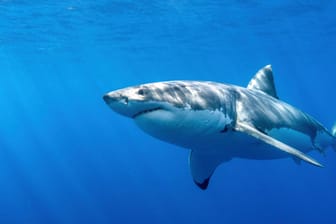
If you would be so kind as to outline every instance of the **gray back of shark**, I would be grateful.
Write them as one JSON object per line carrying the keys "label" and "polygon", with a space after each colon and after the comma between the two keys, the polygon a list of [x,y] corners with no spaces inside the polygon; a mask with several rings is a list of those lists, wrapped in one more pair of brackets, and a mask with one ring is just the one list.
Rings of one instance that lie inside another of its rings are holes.
{"label": "gray back of shark", "polygon": [[105,102],[116,112],[133,119],[142,130],[156,138],[191,150],[189,158],[189,163],[194,182],[202,189],[206,189],[209,183],[210,178],[218,165],[237,157],[241,158],[262,160],[292,157],[297,164],[302,160],[317,166],[322,166],[318,162],[306,155],[308,151],[316,150],[323,152],[325,148],[335,143],[335,138],[331,133],[312,117],[279,99],[275,88],[271,66],[269,65],[258,71],[246,88],[214,82],[184,81],[175,81],[152,83],[131,87],[110,92],[104,96]]}

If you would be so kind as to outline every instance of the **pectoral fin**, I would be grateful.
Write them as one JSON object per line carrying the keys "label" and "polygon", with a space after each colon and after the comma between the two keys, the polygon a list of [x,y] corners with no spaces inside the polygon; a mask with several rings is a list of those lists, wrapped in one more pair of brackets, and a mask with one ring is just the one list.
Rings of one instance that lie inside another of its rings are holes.
{"label": "pectoral fin", "polygon": [[236,126],[236,130],[245,133],[258,139],[284,152],[288,153],[297,158],[319,167],[323,167],[320,163],[316,161],[300,151],[290,146],[271,137],[261,132],[255,128],[247,124],[237,122]]}
{"label": "pectoral fin", "polygon": [[189,157],[189,164],[191,172],[193,179],[197,186],[201,188],[203,190],[207,189],[210,179],[215,170],[222,162],[230,160],[230,158],[228,158],[222,155],[202,153],[195,151],[191,150]]}

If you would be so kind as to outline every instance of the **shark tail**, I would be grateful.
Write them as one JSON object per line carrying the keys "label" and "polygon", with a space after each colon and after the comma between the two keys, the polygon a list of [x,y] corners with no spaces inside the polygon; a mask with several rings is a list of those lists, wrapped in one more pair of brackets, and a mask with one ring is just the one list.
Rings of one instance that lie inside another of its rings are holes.
{"label": "shark tail", "polygon": [[333,137],[332,147],[336,153],[336,121],[335,123],[331,129],[331,133],[334,138]]}

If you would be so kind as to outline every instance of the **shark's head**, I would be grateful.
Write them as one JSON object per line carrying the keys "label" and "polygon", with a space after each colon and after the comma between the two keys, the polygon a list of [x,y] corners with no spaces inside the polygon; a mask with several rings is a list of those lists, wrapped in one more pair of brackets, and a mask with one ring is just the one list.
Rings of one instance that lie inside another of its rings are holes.
{"label": "shark's head", "polygon": [[103,96],[104,100],[112,110],[122,115],[130,118],[137,119],[138,117],[145,116],[151,113],[159,111],[167,111],[171,110],[174,106],[182,106],[177,104],[177,98],[171,96],[172,94],[176,94],[178,86],[174,90],[163,84],[157,83],[150,83],[126,88],[117,90],[110,92]]}
{"label": "shark's head", "polygon": [[232,94],[222,86],[216,88],[214,84],[185,81],[172,81],[170,82],[162,82],[145,84],[117,90],[107,93],[103,98],[110,108],[116,112],[122,115],[133,119],[139,127],[147,133],[159,139],[179,145],[187,146],[187,142],[191,139],[205,134],[203,132],[218,132],[234,121],[234,109],[232,109],[231,100]]}

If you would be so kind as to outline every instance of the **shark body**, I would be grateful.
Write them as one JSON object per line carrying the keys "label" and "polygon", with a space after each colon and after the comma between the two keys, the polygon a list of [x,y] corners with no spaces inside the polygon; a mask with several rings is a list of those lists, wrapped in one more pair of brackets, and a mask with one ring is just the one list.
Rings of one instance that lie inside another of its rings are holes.
{"label": "shark body", "polygon": [[322,125],[309,115],[278,99],[275,87],[271,65],[267,65],[256,73],[246,88],[222,83],[193,81],[174,81],[151,83],[125,88],[107,93],[103,98],[112,110],[122,115],[133,119],[142,130],[154,137],[190,150],[189,163],[194,182],[202,189],[206,189],[212,174],[219,165],[234,158],[241,158],[263,160],[291,157],[298,163],[303,160],[316,166],[323,166],[307,155],[309,151],[316,150],[323,152],[326,148],[335,144],[334,131],[330,132]]}

